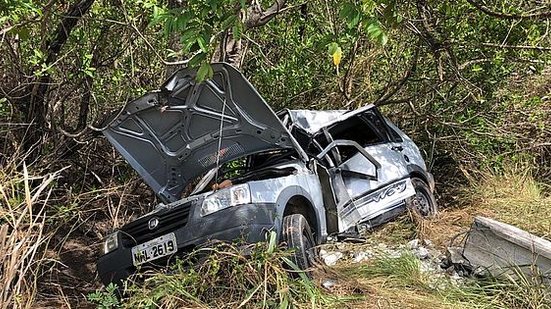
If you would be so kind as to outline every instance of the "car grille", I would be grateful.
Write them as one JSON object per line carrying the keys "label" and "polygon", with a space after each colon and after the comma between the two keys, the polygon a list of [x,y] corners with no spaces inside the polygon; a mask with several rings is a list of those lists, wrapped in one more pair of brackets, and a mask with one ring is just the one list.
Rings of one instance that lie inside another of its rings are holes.
{"label": "car grille", "polygon": [[[133,246],[171,232],[186,225],[187,223],[192,203],[190,202],[171,209],[163,210],[137,220],[128,224],[121,228],[122,239],[125,246]],[[159,221],[157,227],[150,231],[148,222],[155,217]]]}

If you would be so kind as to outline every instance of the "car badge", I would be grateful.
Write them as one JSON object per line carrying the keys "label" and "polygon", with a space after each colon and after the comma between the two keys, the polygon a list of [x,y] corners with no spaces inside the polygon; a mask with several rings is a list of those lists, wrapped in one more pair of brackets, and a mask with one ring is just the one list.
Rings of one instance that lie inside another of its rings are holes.
{"label": "car badge", "polygon": [[148,221],[148,226],[149,230],[153,230],[156,229],[159,223],[159,220],[157,218],[153,218]]}

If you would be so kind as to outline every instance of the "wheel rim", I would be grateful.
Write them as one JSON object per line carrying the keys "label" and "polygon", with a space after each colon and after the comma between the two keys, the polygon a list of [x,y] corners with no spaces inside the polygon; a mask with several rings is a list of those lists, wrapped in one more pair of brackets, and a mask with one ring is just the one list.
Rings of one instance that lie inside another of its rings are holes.
{"label": "wheel rim", "polygon": [[428,197],[424,192],[420,191],[416,191],[416,193],[414,203],[415,206],[422,216],[427,216],[431,214],[431,203]]}

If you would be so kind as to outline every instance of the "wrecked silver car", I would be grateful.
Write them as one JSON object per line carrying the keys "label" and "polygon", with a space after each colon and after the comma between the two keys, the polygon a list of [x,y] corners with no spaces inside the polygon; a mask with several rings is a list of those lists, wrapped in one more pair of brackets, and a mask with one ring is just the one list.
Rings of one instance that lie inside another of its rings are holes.
{"label": "wrecked silver car", "polygon": [[161,202],[154,210],[108,235],[104,242],[104,253],[97,262],[99,276],[105,284],[125,279],[140,267],[148,265],[167,265],[171,258],[183,254],[210,240],[258,242],[265,240],[266,231],[275,231],[281,241],[294,250],[293,257],[298,266],[306,270],[311,264],[312,247],[326,241],[329,236],[354,231],[358,225],[374,227],[394,218],[411,204],[423,216],[435,214],[434,184],[416,145],[372,105],[353,111],[338,110],[330,111],[285,110],[276,115],[242,74],[228,64],[213,64],[214,78],[201,83],[196,82],[196,71],[189,69],[179,70],[157,91],[151,92],[128,104],[121,113],[114,116],[104,135],[156,193]]}

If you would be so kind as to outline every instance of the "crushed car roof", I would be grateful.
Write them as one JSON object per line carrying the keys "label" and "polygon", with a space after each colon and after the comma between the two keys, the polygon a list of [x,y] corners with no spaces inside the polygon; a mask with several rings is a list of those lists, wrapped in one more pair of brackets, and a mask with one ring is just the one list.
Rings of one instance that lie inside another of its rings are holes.
{"label": "crushed car roof", "polygon": [[374,107],[375,106],[371,104],[359,109],[350,111],[348,110],[292,110],[288,109],[281,112],[280,115],[289,115],[292,124],[302,129],[308,133],[313,134],[319,131],[319,130],[332,124],[338,122],[345,120],[357,114],[365,112],[365,111]]}

